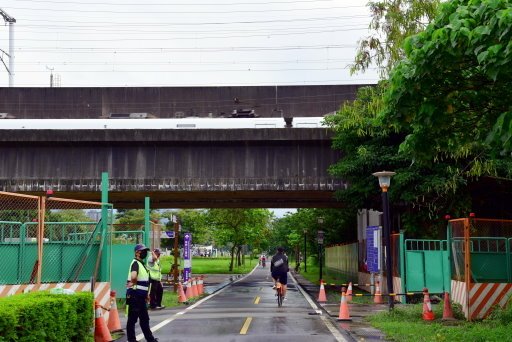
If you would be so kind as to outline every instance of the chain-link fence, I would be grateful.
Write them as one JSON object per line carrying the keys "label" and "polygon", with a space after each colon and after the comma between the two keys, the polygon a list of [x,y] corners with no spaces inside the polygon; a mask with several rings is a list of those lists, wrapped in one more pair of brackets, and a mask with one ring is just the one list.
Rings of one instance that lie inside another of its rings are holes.
{"label": "chain-link fence", "polygon": [[[0,285],[7,284],[33,283],[37,280],[38,264],[38,257],[39,251],[37,242],[39,229],[38,223],[40,202],[39,197],[2,192],[0,192],[0,252],[4,260],[0,265]],[[37,222],[29,225],[26,222]]]}
{"label": "chain-link fence", "polygon": [[[50,197],[43,200],[44,206],[45,218],[43,236],[43,249],[42,282],[68,282],[87,281],[92,277],[97,278],[100,266],[101,255],[105,246],[110,244],[109,233],[104,232],[102,218],[102,203]],[[107,210],[107,232],[112,220],[112,210]]]}
{"label": "chain-link fence", "polygon": [[452,279],[462,281],[475,283],[490,282],[512,282],[512,220],[502,220],[471,218],[465,219],[450,220],[451,236],[451,253],[453,261],[452,268]]}
{"label": "chain-link fence", "polygon": [[[0,284],[13,284],[90,281],[91,277],[97,278],[100,267],[101,254],[105,246],[110,244],[108,233],[112,218],[112,207],[101,203],[49,197],[30,196],[12,193],[0,192],[0,251],[4,257],[4,261],[0,266]],[[102,223],[102,207],[106,212],[106,223]]]}
{"label": "chain-link fence", "polygon": [[152,249],[158,248],[159,250],[161,247],[161,233],[163,229],[164,226],[162,224],[158,224],[153,222],[151,222],[150,240],[150,244]]}
{"label": "chain-link fence", "polygon": [[451,248],[450,252],[453,261],[451,267],[452,279],[455,280],[465,282],[465,268],[466,250],[465,235],[468,231],[468,219],[456,219],[450,221],[451,239],[450,246],[447,248]]}

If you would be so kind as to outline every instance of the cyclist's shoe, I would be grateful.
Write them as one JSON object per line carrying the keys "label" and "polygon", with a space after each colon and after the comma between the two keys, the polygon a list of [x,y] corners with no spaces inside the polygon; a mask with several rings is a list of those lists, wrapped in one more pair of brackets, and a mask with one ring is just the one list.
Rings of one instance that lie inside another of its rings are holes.
{"label": "cyclist's shoe", "polygon": [[272,289],[276,289],[276,285],[274,284],[272,287]]}

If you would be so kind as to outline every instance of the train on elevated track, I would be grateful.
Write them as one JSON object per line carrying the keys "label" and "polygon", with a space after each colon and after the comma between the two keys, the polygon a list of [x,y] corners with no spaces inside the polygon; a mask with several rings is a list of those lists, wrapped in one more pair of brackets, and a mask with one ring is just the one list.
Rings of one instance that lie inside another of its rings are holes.
{"label": "train on elevated track", "polygon": [[324,128],[328,127],[324,123],[324,117],[294,117],[292,121],[288,118],[267,118],[260,117],[256,118],[196,118],[164,119],[0,119],[0,130],[22,130],[26,129],[35,130],[109,130],[132,129],[224,129],[273,128],[285,128],[289,127],[298,128]]}

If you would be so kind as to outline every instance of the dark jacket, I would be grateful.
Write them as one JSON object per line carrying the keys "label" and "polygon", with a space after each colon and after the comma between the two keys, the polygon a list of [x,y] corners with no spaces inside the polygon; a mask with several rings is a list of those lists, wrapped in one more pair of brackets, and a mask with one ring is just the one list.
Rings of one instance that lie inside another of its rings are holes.
{"label": "dark jacket", "polygon": [[285,253],[277,253],[272,257],[271,262],[271,273],[285,273],[289,271],[288,259],[286,255],[283,254]]}

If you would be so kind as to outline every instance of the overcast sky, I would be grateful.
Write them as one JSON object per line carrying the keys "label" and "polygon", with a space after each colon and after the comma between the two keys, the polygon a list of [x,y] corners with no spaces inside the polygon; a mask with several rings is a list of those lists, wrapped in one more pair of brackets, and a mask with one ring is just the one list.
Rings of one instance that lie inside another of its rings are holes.
{"label": "overcast sky", "polygon": [[[61,86],[193,86],[343,84],[374,83],[378,79],[375,71],[350,77],[347,66],[354,58],[357,41],[368,33],[369,13],[365,0],[178,0],[126,0],[1,0],[0,7],[18,22],[14,25],[15,86],[48,87],[50,82],[50,69],[59,76]],[[9,27],[0,25],[0,49],[9,52]],[[4,67],[0,65],[0,86],[8,86],[8,75]],[[8,65],[8,57],[3,55],[4,59]]]}

